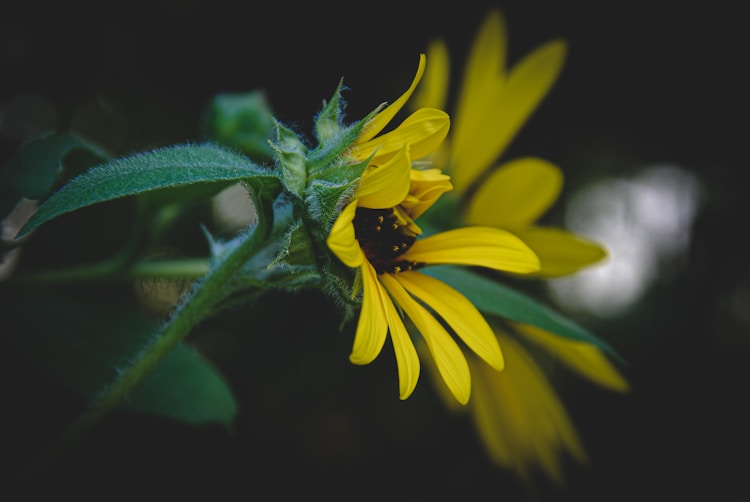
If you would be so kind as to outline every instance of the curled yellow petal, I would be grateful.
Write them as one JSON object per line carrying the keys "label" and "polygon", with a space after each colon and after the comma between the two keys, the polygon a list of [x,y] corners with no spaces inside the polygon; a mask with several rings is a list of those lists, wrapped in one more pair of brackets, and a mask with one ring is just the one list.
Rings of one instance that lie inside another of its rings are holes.
{"label": "curled yellow petal", "polygon": [[341,262],[352,268],[359,267],[365,260],[364,255],[355,236],[355,230],[353,222],[357,206],[356,200],[348,204],[335,221],[326,240],[327,245],[332,252],[338,257]]}
{"label": "curled yellow petal", "polygon": [[411,96],[420,80],[425,70],[426,58],[425,54],[420,54],[419,64],[417,72],[410,86],[405,93],[390,105],[379,112],[366,126],[364,130],[357,140],[357,144],[365,143],[380,133],[401,109]]}
{"label": "curled yellow petal", "polygon": [[408,195],[411,184],[411,162],[408,145],[404,144],[394,157],[381,166],[368,170],[362,177],[356,193],[359,206],[370,208],[388,208],[398,205]]}
{"label": "curled yellow petal", "polygon": [[502,230],[488,227],[464,227],[439,233],[417,241],[402,255],[403,259],[426,264],[456,264],[485,267],[498,270],[519,273],[527,273],[539,270],[539,260],[532,250],[517,237],[510,233]]}
{"label": "curled yellow petal", "polygon": [[401,208],[405,210],[412,219],[416,219],[434,204],[442,194],[452,189],[449,176],[445,175],[438,169],[411,169],[411,187],[408,195],[400,204]]}
{"label": "curled yellow petal", "polygon": [[351,153],[355,159],[364,160],[373,155],[371,164],[378,165],[388,160],[406,144],[411,147],[411,155],[413,159],[419,159],[429,154],[438,148],[447,135],[450,125],[450,118],[444,111],[432,108],[423,108],[416,111],[408,117],[395,129],[379,136],[365,143],[355,146]]}

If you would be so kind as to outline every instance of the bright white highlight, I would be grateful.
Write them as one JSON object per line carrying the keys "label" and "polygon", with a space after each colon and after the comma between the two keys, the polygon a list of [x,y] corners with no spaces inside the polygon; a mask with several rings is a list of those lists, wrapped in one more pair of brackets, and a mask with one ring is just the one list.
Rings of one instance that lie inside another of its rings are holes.
{"label": "bright white highlight", "polygon": [[669,273],[681,265],[684,254],[690,244],[692,223],[699,207],[701,195],[699,182],[693,175],[675,166],[655,165],[644,169],[634,177],[626,179],[612,179],[596,183],[573,195],[566,211],[566,226],[573,232],[591,237],[608,249],[609,259],[601,265],[594,266],[568,278],[551,281],[549,287],[553,299],[562,306],[571,310],[584,310],[601,317],[615,316],[636,301],[656,278]]}

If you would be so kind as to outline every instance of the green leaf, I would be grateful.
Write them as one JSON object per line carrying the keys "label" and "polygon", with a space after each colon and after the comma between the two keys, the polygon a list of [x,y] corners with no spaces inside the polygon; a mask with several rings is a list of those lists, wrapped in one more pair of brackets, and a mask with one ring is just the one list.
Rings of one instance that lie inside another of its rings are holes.
{"label": "green leaf", "polygon": [[421,272],[439,279],[458,290],[472,302],[480,311],[518,322],[533,325],[567,338],[589,343],[596,346],[620,361],[624,362],[622,358],[611,346],[570,319],[529,297],[496,281],[487,278],[469,270],[447,266],[423,268]]}
{"label": "green leaf", "polygon": [[128,407],[136,411],[150,413],[197,425],[213,422],[218,422],[230,429],[237,410],[236,402],[225,380],[210,363],[190,346],[184,343],[176,346],[135,390],[127,401]]}
{"label": "green leaf", "polygon": [[53,134],[31,140],[22,146],[17,156],[7,164],[4,174],[9,183],[24,197],[35,200],[42,199],[51,191],[62,169],[63,157],[75,150],[85,150],[97,157],[99,162],[106,160],[108,156],[96,147],[70,134]]}
{"label": "green leaf", "polygon": [[16,236],[18,238],[44,223],[63,214],[94,204],[156,190],[202,183],[224,183],[228,181],[252,180],[264,187],[279,187],[280,181],[268,170],[258,166],[245,157],[226,148],[211,144],[187,145],[167,147],[115,160],[93,168],[74,178],[43,203]]}
{"label": "green leaf", "polygon": [[[23,293],[6,294],[4,290],[4,300],[0,305],[0,316],[3,320],[3,334],[29,357],[31,361],[74,393],[86,399],[94,398],[108,383],[112,382],[121,368],[146,345],[158,328],[157,324],[144,316],[135,306],[113,301],[93,300],[49,293]],[[227,383],[212,365],[189,345],[180,344],[173,349],[120,406],[124,409],[159,415],[195,425],[217,422],[229,427],[236,413],[236,403]]]}

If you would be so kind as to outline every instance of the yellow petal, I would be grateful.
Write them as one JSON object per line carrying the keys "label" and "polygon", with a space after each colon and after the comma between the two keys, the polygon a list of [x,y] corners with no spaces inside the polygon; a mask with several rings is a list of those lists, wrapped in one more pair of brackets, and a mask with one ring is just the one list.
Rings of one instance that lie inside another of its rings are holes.
{"label": "yellow petal", "polygon": [[409,194],[401,203],[401,208],[405,210],[412,219],[416,219],[434,204],[442,194],[452,189],[449,176],[442,174],[440,170],[436,169],[411,169],[411,186],[409,190]]}
{"label": "yellow petal", "polygon": [[472,139],[483,126],[487,106],[494,101],[493,97],[503,85],[505,76],[507,37],[505,21],[501,11],[494,8],[485,18],[478,31],[469,53],[458,98],[453,133],[453,159],[461,159],[461,164],[453,164],[452,176],[458,175],[463,189],[485,166],[467,164],[466,154]]}
{"label": "yellow petal", "polygon": [[447,323],[466,344],[470,348],[486,362],[499,371],[503,369],[504,363],[501,349],[492,330],[482,315],[470,301],[460,293],[446,284],[439,280],[418,272],[404,272],[397,274],[398,281],[411,293],[430,307],[447,322]]}
{"label": "yellow petal", "polygon": [[429,265],[448,264],[475,265],[505,271],[520,273],[533,272],[539,270],[539,260],[529,247],[515,236],[505,231],[488,227],[465,227],[436,234],[426,238],[418,240],[402,255],[403,259]]}
{"label": "yellow petal", "polygon": [[352,351],[350,355],[350,360],[353,364],[364,365],[373,361],[381,351],[387,335],[388,327],[386,310],[384,304],[390,301],[378,280],[374,268],[366,261],[361,269],[363,284],[363,295],[362,306],[355,335]]}
{"label": "yellow petal", "polygon": [[541,265],[541,269],[533,274],[541,277],[552,278],[573,274],[583,268],[604,260],[608,256],[605,249],[600,245],[581,236],[562,229],[534,226],[515,232],[539,257]]}
{"label": "yellow petal", "polygon": [[425,69],[426,59],[425,54],[420,54],[419,66],[416,74],[410,86],[404,94],[391,104],[378,113],[368,124],[357,140],[357,143],[365,143],[381,132],[399,111],[408,100],[422,77]]}
{"label": "yellow petal", "polygon": [[410,103],[414,110],[425,107],[429,107],[445,109],[449,89],[450,77],[450,64],[448,48],[443,40],[434,40],[428,46],[426,57],[430,64],[426,66],[425,72],[422,80]]}
{"label": "yellow petal", "polygon": [[448,388],[438,370],[426,344],[423,339],[418,339],[414,342],[421,357],[422,367],[426,369],[433,387],[442,403],[447,407],[449,411],[454,413],[463,412],[467,410],[466,406],[459,403],[455,398],[453,394]]}
{"label": "yellow petal", "polygon": [[546,212],[559,196],[563,183],[563,175],[559,168],[547,161],[532,157],[525,157],[508,162],[499,167],[481,184],[469,203],[467,213],[467,219],[470,224],[492,226],[507,229],[512,231],[530,225]]}
{"label": "yellow petal", "polygon": [[458,402],[465,405],[469,401],[471,386],[469,368],[465,358],[458,345],[435,318],[412,298],[400,284],[400,274],[396,274],[395,278],[389,274],[383,274],[380,279],[394,299],[416,326],[427,344],[440,374],[451,392]]}
{"label": "yellow petal", "polygon": [[[420,369],[419,359],[413,343],[405,326],[390,297],[384,296],[384,302],[388,324],[398,369],[399,381],[399,392],[401,401],[407,399],[412,393],[416,386],[419,377]],[[381,279],[387,276],[387,274],[382,274]]]}
{"label": "yellow petal", "polygon": [[365,260],[364,255],[355,236],[355,230],[353,222],[357,206],[356,200],[348,204],[335,221],[327,238],[326,242],[330,250],[346,265],[353,268],[359,267]]}
{"label": "yellow petal", "polygon": [[370,208],[388,208],[398,205],[408,195],[411,184],[411,162],[408,145],[402,145],[401,149],[386,164],[367,171],[362,177],[360,184],[356,192],[359,206]]}
{"label": "yellow petal", "polygon": [[516,326],[519,332],[548,350],[571,369],[582,376],[599,385],[614,391],[625,392],[629,390],[629,385],[627,381],[598,348],[591,344],[561,337],[532,325],[518,324]]}
{"label": "yellow petal", "polygon": [[[483,106],[477,108],[470,113],[456,115],[456,122],[451,163],[453,167],[452,176],[458,190],[464,190],[494,162],[501,156],[508,145],[546,95],[560,73],[567,50],[567,44],[561,40],[554,40],[537,48],[512,69],[506,80],[499,84],[495,82],[492,88],[488,88],[472,99],[481,99]],[[478,126],[459,136],[458,131],[464,127],[464,121],[470,121]]]}
{"label": "yellow petal", "polygon": [[418,110],[405,119],[396,129],[381,135],[365,143],[359,144],[353,149],[351,154],[355,159],[363,161],[375,153],[370,164],[379,165],[388,160],[406,144],[410,145],[412,159],[420,159],[431,153],[440,145],[447,135],[450,125],[450,118],[444,111],[432,108],[423,108]]}
{"label": "yellow petal", "polygon": [[542,371],[527,352],[514,340],[500,331],[496,331],[505,354],[506,366],[504,372],[497,372],[475,357],[468,357],[473,378],[473,396],[469,407],[482,440],[493,459],[499,464],[516,471],[520,476],[528,479],[536,466],[540,466],[557,483],[563,483],[562,455],[566,451],[582,462],[587,462],[587,456],[573,424],[557,394]]}

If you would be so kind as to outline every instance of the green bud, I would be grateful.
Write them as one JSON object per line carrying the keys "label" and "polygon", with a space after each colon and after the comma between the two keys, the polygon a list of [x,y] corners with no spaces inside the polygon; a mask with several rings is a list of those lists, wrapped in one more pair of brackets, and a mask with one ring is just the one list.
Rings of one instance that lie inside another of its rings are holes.
{"label": "green bud", "polygon": [[329,102],[324,104],[324,109],[317,115],[315,123],[315,133],[317,138],[320,143],[324,143],[338,136],[343,128],[341,122],[342,114],[340,93],[343,83],[343,78],[339,84],[333,96]]}
{"label": "green bud", "polygon": [[271,146],[276,154],[277,162],[277,167],[281,171],[283,183],[288,190],[296,195],[301,196],[307,182],[307,173],[306,156],[307,148],[294,132],[285,127],[277,121],[275,121],[276,125],[277,137],[276,142],[272,142]]}
{"label": "green bud", "polygon": [[202,120],[203,133],[210,139],[224,145],[238,149],[257,162],[270,161],[273,157],[273,151],[268,143],[273,136],[274,128],[273,115],[264,93],[259,90],[246,93],[230,94],[221,94],[214,97],[205,110]]}

